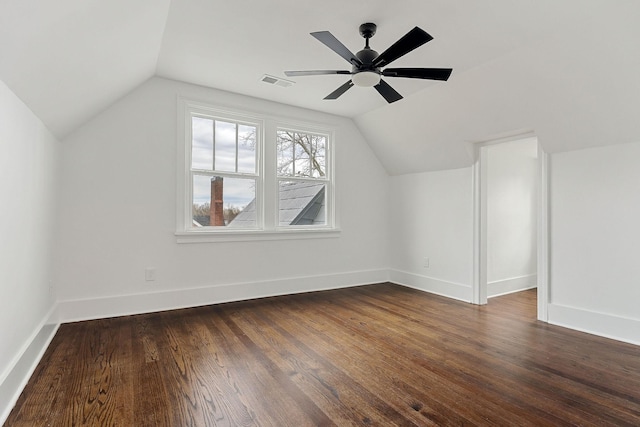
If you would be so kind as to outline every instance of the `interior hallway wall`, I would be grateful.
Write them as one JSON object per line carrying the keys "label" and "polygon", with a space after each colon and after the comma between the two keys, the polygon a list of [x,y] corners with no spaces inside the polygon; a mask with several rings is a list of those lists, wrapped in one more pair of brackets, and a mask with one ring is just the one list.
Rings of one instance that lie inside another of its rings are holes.
{"label": "interior hallway wall", "polygon": [[487,292],[489,297],[536,287],[537,214],[537,142],[535,138],[519,140],[487,146]]}

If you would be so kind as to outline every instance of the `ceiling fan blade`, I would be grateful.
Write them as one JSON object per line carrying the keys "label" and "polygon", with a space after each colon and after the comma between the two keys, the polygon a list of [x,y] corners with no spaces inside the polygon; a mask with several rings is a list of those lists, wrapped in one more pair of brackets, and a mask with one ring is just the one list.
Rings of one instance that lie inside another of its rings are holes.
{"label": "ceiling fan blade", "polygon": [[342,85],[330,94],[328,95],[323,99],[327,100],[335,100],[353,86],[351,79],[344,84]]}
{"label": "ceiling fan blade", "polygon": [[388,84],[385,81],[381,80],[378,85],[373,87],[386,99],[388,103],[392,103],[399,100],[404,98]]}
{"label": "ceiling fan blade", "polygon": [[357,65],[362,65],[362,62],[345,46],[336,38],[328,31],[322,31],[316,32],[309,33],[314,37],[349,62],[349,63]]}
{"label": "ceiling fan blade", "polygon": [[415,27],[377,57],[373,62],[373,67],[383,67],[388,64],[411,51],[433,39],[433,37],[418,27]]}
{"label": "ceiling fan blade", "polygon": [[449,68],[388,68],[383,70],[382,75],[388,77],[396,77],[413,78],[437,80],[447,81],[453,70]]}
{"label": "ceiling fan blade", "polygon": [[326,75],[341,74],[351,74],[351,72],[346,70],[311,70],[307,71],[284,71],[285,75],[290,77],[301,76]]}

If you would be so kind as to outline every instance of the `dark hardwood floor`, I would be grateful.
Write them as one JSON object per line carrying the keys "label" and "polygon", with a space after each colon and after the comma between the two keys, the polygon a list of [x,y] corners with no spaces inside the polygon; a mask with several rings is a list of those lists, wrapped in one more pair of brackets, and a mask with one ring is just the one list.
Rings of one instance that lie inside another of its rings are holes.
{"label": "dark hardwood floor", "polygon": [[6,426],[242,426],[457,425],[552,426],[571,425],[640,425],[640,347],[536,322],[535,289],[494,299],[486,306],[480,307],[389,284],[369,286],[62,325],[8,419]]}

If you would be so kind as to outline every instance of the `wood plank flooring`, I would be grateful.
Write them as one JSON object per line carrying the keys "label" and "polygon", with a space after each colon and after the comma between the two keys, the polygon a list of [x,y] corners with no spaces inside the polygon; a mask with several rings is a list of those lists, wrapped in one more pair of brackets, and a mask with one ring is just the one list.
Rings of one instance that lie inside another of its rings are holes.
{"label": "wood plank flooring", "polygon": [[368,286],[62,325],[5,425],[12,426],[393,426],[489,425],[493,426],[640,425],[640,347],[536,322],[535,290],[492,299],[487,306],[480,307],[390,284]]}

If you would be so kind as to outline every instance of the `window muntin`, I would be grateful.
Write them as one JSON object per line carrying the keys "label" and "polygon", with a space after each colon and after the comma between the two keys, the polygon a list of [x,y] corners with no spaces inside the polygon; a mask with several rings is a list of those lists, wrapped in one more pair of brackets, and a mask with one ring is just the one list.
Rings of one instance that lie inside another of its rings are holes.
{"label": "window muntin", "polygon": [[328,194],[330,190],[327,166],[327,156],[329,135],[293,129],[277,128],[276,135],[277,169],[278,191],[278,227],[290,227],[327,226],[327,220]]}
{"label": "window muntin", "polygon": [[256,174],[256,145],[257,125],[245,124],[227,120],[223,120],[210,117],[192,116],[192,160],[191,164],[192,169],[208,170],[222,172],[243,173]]}
{"label": "window muntin", "polygon": [[234,221],[251,203],[254,210],[257,203],[258,192],[256,191],[258,178],[257,169],[257,137],[259,133],[259,125],[254,123],[245,123],[232,119],[198,115],[191,115],[191,191],[192,195],[191,214],[191,228],[211,228],[232,226],[236,228],[256,228],[258,217],[255,211],[249,217],[245,212],[243,221]]}
{"label": "window muntin", "polygon": [[205,169],[212,170],[214,159],[213,155],[214,151],[214,145],[212,120],[207,118],[197,117],[192,117],[192,145],[191,149],[192,157],[191,165],[192,169]]}
{"label": "window muntin", "polygon": [[310,133],[280,128],[277,131],[277,170],[278,176],[288,176],[320,178],[326,176],[326,155],[328,135]]}
{"label": "window muntin", "polygon": [[[335,222],[332,143],[333,132],[327,128],[276,117],[222,109],[179,98],[179,108],[181,120],[180,133],[184,138],[179,140],[177,227],[176,235],[178,243],[301,238],[336,237],[340,234]],[[293,188],[299,193],[307,180],[320,182],[320,188],[316,186],[312,204],[297,212],[298,221],[293,224],[289,221],[284,208],[287,195]],[[212,181],[224,180],[222,200],[217,203],[223,205],[224,226],[211,226],[211,209],[217,197],[212,197]],[[306,141],[306,145],[296,144],[295,140]],[[309,220],[315,209],[320,213]],[[285,136],[290,139],[291,144],[285,144]]]}

